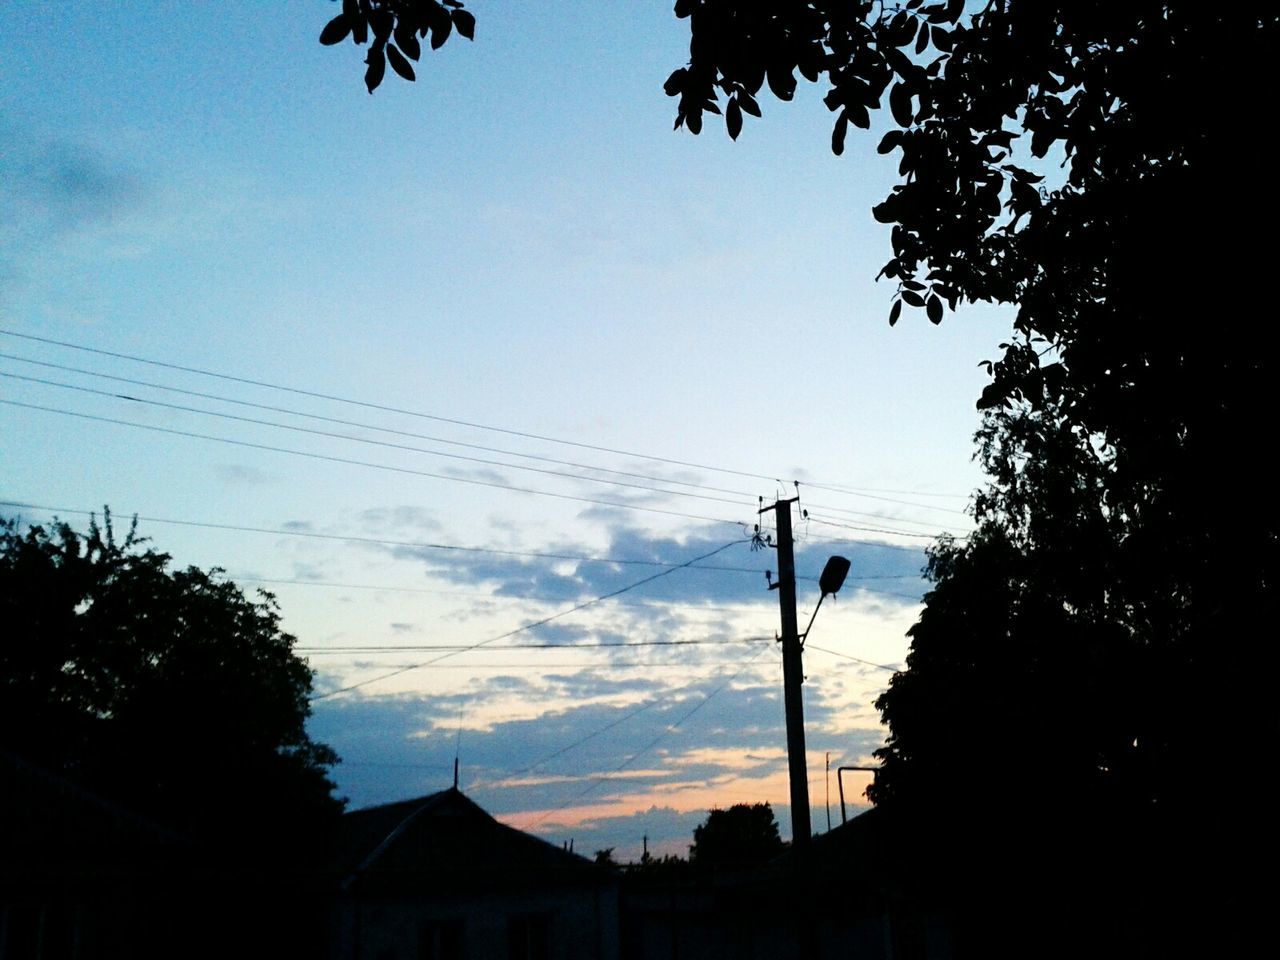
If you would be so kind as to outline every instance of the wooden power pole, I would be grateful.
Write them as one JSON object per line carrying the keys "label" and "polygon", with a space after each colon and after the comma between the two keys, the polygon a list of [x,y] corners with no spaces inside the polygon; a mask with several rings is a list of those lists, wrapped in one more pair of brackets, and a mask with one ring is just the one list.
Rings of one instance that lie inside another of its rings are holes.
{"label": "wooden power pole", "polygon": [[802,651],[798,630],[796,607],[796,585],[792,531],[791,506],[798,498],[777,501],[773,506],[760,510],[774,510],[776,519],[778,570],[778,582],[771,586],[778,588],[781,616],[785,714],[789,768],[793,849],[802,849],[808,846],[811,835],[811,827],[802,696],[801,687],[803,680]]}

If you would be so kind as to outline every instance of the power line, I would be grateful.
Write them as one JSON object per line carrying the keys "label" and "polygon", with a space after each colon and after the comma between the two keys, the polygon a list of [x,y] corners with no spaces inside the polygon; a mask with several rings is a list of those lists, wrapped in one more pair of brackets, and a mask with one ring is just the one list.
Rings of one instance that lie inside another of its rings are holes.
{"label": "power line", "polygon": [[[0,334],[24,340],[232,382],[412,417],[582,449],[736,476],[773,483],[778,480],[767,475],[672,458],[664,457],[489,425],[376,403],[178,364],[0,328]],[[850,495],[861,495],[863,491],[851,486],[804,481],[810,486]],[[909,495],[962,497],[966,495],[868,488],[870,492]]]}
{"label": "power line", "polygon": [[[900,516],[887,516],[883,513],[874,513],[863,510],[856,510],[849,508],[801,503],[808,512],[819,511],[851,519],[868,518],[875,521],[914,524],[920,526],[936,526],[939,521],[933,520],[922,521]],[[965,511],[942,508],[919,504],[909,504],[904,501],[892,501],[892,502],[927,510],[941,511],[960,516],[969,516]]]}
{"label": "power line", "polygon": [[[538,467],[427,449],[410,445],[386,441],[209,410],[186,405],[136,397],[40,378],[31,377],[0,371],[0,376],[99,396],[238,422],[353,442],[490,466],[526,471],[560,478],[622,487],[673,496],[678,496],[744,507],[750,505],[723,497],[662,488],[623,480],[612,480]],[[738,495],[750,501],[750,494]]]}
{"label": "power line", "polygon": [[[833,527],[862,532],[868,532],[924,539],[936,540],[945,536],[957,541],[968,541],[970,534],[954,534],[947,531],[941,531],[931,534],[900,531],[889,529],[846,524],[809,518],[814,522]],[[872,541],[858,538],[817,536],[809,534],[803,538],[805,542],[836,544],[862,544],[895,546],[881,541]]]}
{"label": "power line", "polygon": [[[303,418],[475,450],[659,483],[665,483],[747,498],[753,496],[743,491],[674,478],[623,470],[501,448],[308,412],[286,407],[255,402],[213,393],[189,389],[0,352],[0,358],[46,368],[157,390]],[[11,378],[132,401],[217,416],[229,416],[211,411],[170,404],[38,378],[0,372]],[[810,487],[838,492],[845,495],[931,510],[964,515],[964,511],[820,484],[805,483]],[[812,504],[814,509],[861,516],[877,517],[878,515],[828,505]],[[434,455],[470,459],[436,451],[422,451]],[[515,464],[498,464],[518,469],[523,467]],[[899,522],[926,523],[922,521],[900,520]],[[248,420],[271,425],[269,421]]]}
{"label": "power line", "polygon": [[[528,559],[616,565],[678,568],[685,564],[672,561],[517,550],[431,542],[379,538],[350,534],[330,534],[303,530],[217,523],[132,514],[142,522],[202,529],[406,548],[492,555]],[[303,586],[448,594],[449,592],[419,588],[292,579],[242,576],[229,578],[238,582],[286,584]],[[39,511],[55,516],[62,514],[93,516],[99,511],[82,508],[37,504],[24,501],[0,500],[0,506]],[[759,576],[763,571],[757,568],[712,564],[697,564],[694,569],[716,572],[744,573]],[[850,576],[846,580],[863,581],[887,579],[917,579],[917,574]],[[467,594],[480,599],[540,600],[538,598],[510,598],[485,594]],[[836,544],[861,544],[867,541],[844,539],[825,539],[820,542]],[[873,592],[918,600],[916,596],[877,589]],[[730,609],[729,605],[698,605],[701,610]],[[797,576],[800,581],[817,582],[817,577]]]}
{"label": "power line", "polygon": [[[739,670],[722,684],[704,696],[702,700],[673,723],[668,726],[647,744],[624,760],[607,775],[611,777],[619,773],[641,756],[650,750],[669,734],[673,732],[700,710],[713,698],[733,683],[768,647],[754,654],[744,662]],[[529,825],[530,831],[554,812],[558,812],[579,801],[597,788],[602,780],[598,780],[589,784],[587,788],[572,797],[554,809],[546,811],[542,816]]]}
{"label": "power line", "polygon": [[[548,762],[569,752],[660,703],[665,698],[652,696],[650,699],[619,717],[543,757],[535,762],[515,771],[506,773],[505,778],[518,777],[529,773]],[[676,694],[704,682],[715,674],[708,674],[693,681],[676,691]],[[687,662],[680,664],[687,666]]]}
{"label": "power line", "polygon": [[127,426],[159,433],[209,441],[335,463],[357,466],[397,473],[491,488],[621,509],[647,512],[714,523],[742,526],[741,522],[640,505],[522,487],[474,478],[460,477],[403,467],[293,449],[141,423],[0,398],[0,403],[12,406],[116,425]]}
{"label": "power line", "polygon": [[[0,352],[0,358],[106,380],[313,420],[466,448],[475,450],[659,483],[666,483],[751,499],[752,495],[742,491],[673,478],[661,477],[511,450],[313,413],[111,374]],[[295,426],[248,418],[177,404],[172,404],[40,378],[0,372],[0,376],[66,389],[188,412],[369,443],[379,442],[348,435],[306,430]],[[630,486],[651,490],[655,488],[528,467],[521,465],[386,443],[380,444],[432,455],[515,469],[523,469],[576,479]],[[924,509],[964,515],[965,511],[853,491],[843,491],[846,495]],[[814,509],[855,516],[879,518],[879,515],[829,505],[813,504]],[[930,522],[898,518],[898,521],[924,525]],[[824,485],[806,484],[821,489],[835,489]],[[716,497],[705,497],[720,502],[735,502]],[[673,495],[687,495],[680,492],[662,490]]]}
{"label": "power line", "polygon": [[832,655],[854,661],[875,668],[891,672],[898,672],[900,668],[896,666],[883,664],[871,661],[841,652],[822,647],[811,643],[805,642],[804,650],[815,650]]}
{"label": "power line", "polygon": [[[439,589],[280,578],[267,578],[229,574],[227,579],[243,584],[291,585],[335,589],[346,589],[456,597],[477,601],[517,603],[555,603],[564,601],[565,596],[549,596],[497,594],[477,591],[443,590]],[[692,608],[696,611],[755,611],[768,604],[766,599],[754,603],[749,601],[729,604],[706,604],[695,601],[680,601],[680,605]],[[618,602],[618,606],[670,608],[676,601],[635,599]],[[758,575],[761,571],[748,568],[735,568],[716,565],[697,565],[691,569],[752,573]]]}
{"label": "power line", "polygon": [[484,424],[294,387],[122,353],[0,328],[0,334],[60,347],[174,370],[329,401],[336,402],[470,428],[600,452],[734,475],[773,483],[774,479],[763,475],[676,459],[637,453],[629,451]]}
{"label": "power line", "polygon": [[[700,489],[749,498],[753,495],[736,490],[667,477],[661,477],[511,450],[387,427],[369,423],[327,416],[274,405],[258,403],[226,396],[182,388],[9,354],[0,352],[1,358],[58,370],[169,392],[324,422],[424,440],[465,448],[621,476]],[[21,378],[76,389],[84,388],[31,378]],[[103,392],[105,395],[143,402],[136,398]]]}
{"label": "power line", "polygon": [[[882,488],[868,488],[837,484],[823,483],[815,481],[800,481],[803,485],[842,494],[862,496],[870,494],[888,494],[956,499],[967,499],[969,494]],[[873,499],[886,499],[881,496]]]}
{"label": "power line", "polygon": [[[228,579],[238,583],[300,586],[333,589],[348,589],[458,597],[481,601],[524,602],[549,603],[563,601],[565,597],[542,597],[531,595],[518,596],[471,591],[449,590],[376,584],[326,581],[292,578],[269,578],[227,573]],[[767,597],[755,602],[747,601],[729,604],[707,604],[692,602],[688,604],[702,611],[734,611],[755,610],[763,605],[773,608]],[[848,575],[845,582],[863,582],[885,580],[911,580],[922,579],[921,574],[902,574],[898,575]],[[698,565],[694,569],[761,574],[760,570],[712,565]],[[619,605],[645,607],[671,607],[671,601],[631,600]],[[868,591],[896,596],[912,596],[873,588],[863,588]],[[817,582],[817,577],[799,577],[803,580]]]}
{"label": "power line", "polygon": [[[685,659],[660,661],[648,660],[609,661],[588,664],[581,661],[540,662],[535,664],[505,662],[461,663],[445,663],[432,665],[432,670],[456,670],[479,671],[486,670],[507,671],[569,669],[580,670],[587,667],[598,673],[606,673],[617,670],[660,668],[688,668],[690,661]],[[699,660],[698,664],[737,664],[739,660]],[[376,654],[353,662],[360,663],[371,663],[385,659]],[[403,664],[406,669],[415,669],[415,664]]]}
{"label": "power line", "polygon": [[903,531],[880,527],[872,527],[842,523],[823,519],[811,515],[806,519],[810,522],[833,527],[861,532],[866,532],[933,540],[938,537],[939,533],[924,533]]}
{"label": "power line", "polygon": [[[773,642],[771,637],[753,637],[734,639],[686,639],[666,640],[610,641],[591,643],[548,642],[542,643],[507,644],[487,647],[487,652],[517,650],[572,649],[587,652],[607,649],[704,645],[721,646],[731,646],[752,643]],[[366,652],[401,653],[452,650],[460,653],[475,649],[471,644],[446,644],[384,645],[357,645],[322,647],[310,646],[294,646],[293,651],[299,653],[348,654]]]}
{"label": "power line", "polygon": [[470,645],[460,650],[445,653],[434,659],[410,665],[310,698],[311,702],[323,700],[433,664],[461,653],[480,648],[569,615],[669,575],[677,570],[690,567],[699,561],[707,559],[735,545],[750,542],[748,538],[728,542],[706,553],[600,596],[577,604],[567,609],[516,628],[499,635]]}
{"label": "power line", "polygon": [[[689,564],[682,562],[610,557],[596,557],[563,553],[524,551],[463,545],[376,538],[356,535],[330,534],[308,531],[172,519],[133,514],[141,522],[234,532],[240,532],[398,547],[485,554],[545,560],[636,566],[683,568]],[[53,514],[73,514],[92,516],[98,511],[75,508],[51,506],[19,501],[0,500],[0,505],[41,511]],[[762,572],[757,568],[705,565],[695,569],[725,572],[738,572],[758,575]],[[311,584],[313,581],[285,581]]]}
{"label": "power line", "polygon": [[[0,398],[1,404],[192,439],[204,440],[241,447],[396,473],[577,502],[715,523],[742,526],[742,522],[655,507],[524,487],[471,477],[464,477],[254,442],[120,419],[8,399]],[[852,530],[934,540],[937,535],[845,524],[813,518],[815,522]],[[279,424],[267,424],[301,432],[324,435],[384,446],[414,449],[400,445]],[[641,487],[652,492],[732,503],[727,500],[705,495]],[[261,424],[265,422],[209,411],[197,411],[224,418]],[[518,465],[507,466],[544,473],[554,472]],[[634,487],[639,485],[612,481],[596,480],[605,483]],[[74,386],[70,389],[94,393],[103,393]],[[177,406],[151,401],[140,401],[170,407]],[[576,477],[582,480],[595,480],[588,477]]]}

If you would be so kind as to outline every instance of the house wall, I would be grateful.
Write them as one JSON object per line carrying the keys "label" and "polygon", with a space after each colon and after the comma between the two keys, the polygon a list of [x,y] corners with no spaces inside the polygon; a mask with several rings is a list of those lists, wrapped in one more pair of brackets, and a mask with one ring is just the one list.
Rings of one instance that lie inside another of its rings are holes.
{"label": "house wall", "polygon": [[459,960],[463,958],[494,958],[500,960],[618,960],[618,894],[615,886],[577,887],[492,893],[361,896],[345,899],[341,906],[336,956],[348,960]]}

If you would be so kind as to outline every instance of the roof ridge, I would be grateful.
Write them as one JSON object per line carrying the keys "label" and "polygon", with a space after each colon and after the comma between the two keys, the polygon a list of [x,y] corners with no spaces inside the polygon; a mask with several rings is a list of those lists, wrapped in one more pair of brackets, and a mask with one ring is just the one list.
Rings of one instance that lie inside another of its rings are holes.
{"label": "roof ridge", "polygon": [[[353,873],[359,873],[368,869],[405,831],[412,822],[423,813],[440,802],[441,798],[447,795],[451,791],[442,791],[423,798],[423,802],[416,807],[393,828],[390,832],[356,867]],[[399,801],[403,803],[408,803],[413,801]],[[387,804],[383,806],[393,806],[396,804]]]}

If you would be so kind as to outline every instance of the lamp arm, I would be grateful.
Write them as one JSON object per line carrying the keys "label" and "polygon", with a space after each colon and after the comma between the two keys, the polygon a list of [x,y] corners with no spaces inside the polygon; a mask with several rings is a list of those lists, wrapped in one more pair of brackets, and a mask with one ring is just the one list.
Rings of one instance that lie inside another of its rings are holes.
{"label": "lamp arm", "polygon": [[818,604],[816,605],[806,630],[799,635],[798,638],[802,646],[805,641],[823,601],[827,594],[823,593],[820,597]]}

